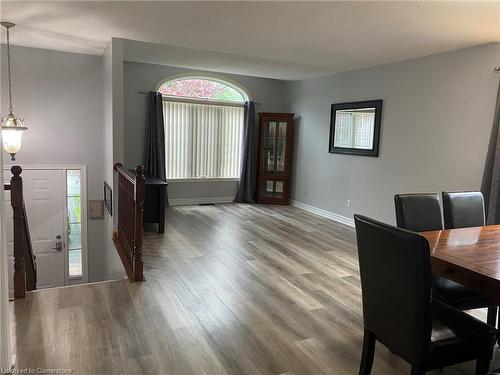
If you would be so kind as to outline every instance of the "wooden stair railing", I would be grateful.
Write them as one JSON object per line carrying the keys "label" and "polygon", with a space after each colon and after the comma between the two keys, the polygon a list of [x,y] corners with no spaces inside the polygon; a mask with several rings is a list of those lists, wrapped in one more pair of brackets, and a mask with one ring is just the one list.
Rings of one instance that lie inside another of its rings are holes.
{"label": "wooden stair railing", "polygon": [[26,282],[26,290],[29,291],[36,290],[37,280],[37,272],[36,257],[33,253],[33,250],[27,216],[24,201],[23,202],[23,212],[24,222],[25,248],[26,249],[25,256]]}
{"label": "wooden stair railing", "polygon": [[134,174],[125,169],[121,163],[115,163],[114,168],[118,175],[118,218],[117,235],[113,237],[113,241],[117,250],[128,277],[131,282],[144,281],[143,271],[142,250],[143,222],[143,208],[145,192],[145,187],[144,168],[141,164],[137,166]]}
{"label": "wooden stair railing", "polygon": [[21,166],[14,166],[10,169],[13,175],[9,185],[4,185],[4,190],[9,190],[11,194],[11,204],[13,212],[14,271],[13,279],[14,289],[14,298],[24,298],[26,291],[36,290],[36,259],[33,253],[27,217],[23,197],[23,186],[21,174],[22,170]]}

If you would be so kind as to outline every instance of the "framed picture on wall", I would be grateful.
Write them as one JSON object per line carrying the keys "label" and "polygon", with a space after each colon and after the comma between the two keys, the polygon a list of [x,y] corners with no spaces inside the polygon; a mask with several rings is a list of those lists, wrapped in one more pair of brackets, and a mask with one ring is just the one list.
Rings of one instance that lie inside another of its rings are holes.
{"label": "framed picture on wall", "polygon": [[105,180],[104,183],[104,205],[108,213],[112,218],[112,189]]}
{"label": "framed picture on wall", "polygon": [[378,157],[379,151],[379,147],[381,120],[382,106],[383,101],[379,99],[377,100],[363,101],[332,104],[331,109],[329,147],[329,152],[334,153]]}

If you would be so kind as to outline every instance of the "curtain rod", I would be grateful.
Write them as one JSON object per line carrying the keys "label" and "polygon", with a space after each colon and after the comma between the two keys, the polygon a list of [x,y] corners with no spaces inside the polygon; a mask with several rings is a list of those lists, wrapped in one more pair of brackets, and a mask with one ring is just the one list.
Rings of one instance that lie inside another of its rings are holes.
{"label": "curtain rod", "polygon": [[[139,91],[140,94],[148,94],[151,92],[149,91]],[[259,106],[262,104],[258,102],[254,102],[255,105],[259,105]],[[188,99],[189,101],[189,98]]]}

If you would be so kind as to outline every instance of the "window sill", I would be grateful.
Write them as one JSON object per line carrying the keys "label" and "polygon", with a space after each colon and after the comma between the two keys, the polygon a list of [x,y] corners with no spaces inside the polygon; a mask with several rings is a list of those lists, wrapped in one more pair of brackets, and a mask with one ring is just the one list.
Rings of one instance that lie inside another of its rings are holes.
{"label": "window sill", "polygon": [[194,183],[213,182],[238,182],[240,178],[179,178],[175,179],[167,179],[168,184],[175,183]]}

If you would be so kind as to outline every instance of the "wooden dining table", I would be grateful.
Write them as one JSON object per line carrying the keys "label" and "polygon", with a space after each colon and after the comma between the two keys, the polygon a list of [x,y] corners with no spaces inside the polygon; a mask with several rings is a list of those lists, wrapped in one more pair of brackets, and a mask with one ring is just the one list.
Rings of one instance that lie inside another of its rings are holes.
{"label": "wooden dining table", "polygon": [[487,226],[433,231],[419,233],[427,239],[430,247],[432,272],[464,285],[482,292],[500,304],[500,224]]}

